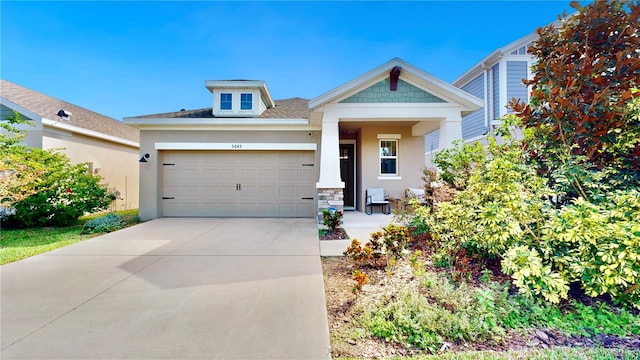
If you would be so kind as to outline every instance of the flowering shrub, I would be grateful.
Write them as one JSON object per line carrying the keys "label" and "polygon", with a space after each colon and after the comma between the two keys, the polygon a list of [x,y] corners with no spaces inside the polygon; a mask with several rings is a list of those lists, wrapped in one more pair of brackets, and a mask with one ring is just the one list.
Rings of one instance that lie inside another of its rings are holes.
{"label": "flowering shrub", "polygon": [[111,201],[107,198],[108,189],[101,183],[101,178],[88,173],[85,164],[72,165],[67,157],[57,152],[40,150],[33,148],[28,155],[44,164],[45,173],[41,175],[41,179],[35,193],[11,205],[15,210],[15,214],[8,219],[11,224],[18,227],[59,226],[65,226],[74,223],[81,215],[105,209]]}

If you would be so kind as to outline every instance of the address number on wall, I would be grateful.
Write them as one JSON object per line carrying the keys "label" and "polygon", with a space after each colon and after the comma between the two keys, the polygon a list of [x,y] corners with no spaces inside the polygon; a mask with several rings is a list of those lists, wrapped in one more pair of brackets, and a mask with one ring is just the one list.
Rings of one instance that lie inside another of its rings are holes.
{"label": "address number on wall", "polygon": [[240,149],[242,148],[242,144],[231,144],[231,148],[234,149]]}

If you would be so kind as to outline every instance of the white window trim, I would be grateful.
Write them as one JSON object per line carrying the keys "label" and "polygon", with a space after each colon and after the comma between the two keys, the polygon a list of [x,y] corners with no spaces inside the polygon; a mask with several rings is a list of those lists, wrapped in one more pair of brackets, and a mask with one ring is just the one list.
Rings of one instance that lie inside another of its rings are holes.
{"label": "white window trim", "polygon": [[[239,98],[240,112],[253,112],[254,110],[254,97],[252,92],[241,92]],[[249,95],[251,96],[251,100],[250,103],[251,107],[248,109],[242,109],[243,100],[242,99],[243,95]]]}
{"label": "white window trim", "polygon": [[377,134],[377,139],[393,140],[397,140],[401,139],[401,134]]}
{"label": "white window trim", "polygon": [[[233,110],[233,93],[231,92],[221,92],[219,95],[219,100],[218,109],[222,112],[232,112]],[[231,98],[230,103],[231,107],[228,109],[223,109],[222,106],[222,96],[225,95],[230,95]]]}
{"label": "white window trim", "polygon": [[[399,144],[400,134],[378,134],[378,179],[400,179],[399,164]],[[380,151],[382,141],[395,141],[396,155],[394,156],[387,156],[383,157]],[[396,172],[393,174],[385,174],[381,173],[381,163],[384,158],[395,159],[395,166]]]}

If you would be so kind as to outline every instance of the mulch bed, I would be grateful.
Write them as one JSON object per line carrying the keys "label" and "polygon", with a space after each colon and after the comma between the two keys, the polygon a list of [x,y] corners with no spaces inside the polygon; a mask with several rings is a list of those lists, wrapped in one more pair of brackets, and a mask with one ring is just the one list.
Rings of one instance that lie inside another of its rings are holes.
{"label": "mulch bed", "polygon": [[336,231],[332,232],[327,231],[327,232],[320,236],[320,240],[344,240],[349,238],[345,230],[339,227]]}

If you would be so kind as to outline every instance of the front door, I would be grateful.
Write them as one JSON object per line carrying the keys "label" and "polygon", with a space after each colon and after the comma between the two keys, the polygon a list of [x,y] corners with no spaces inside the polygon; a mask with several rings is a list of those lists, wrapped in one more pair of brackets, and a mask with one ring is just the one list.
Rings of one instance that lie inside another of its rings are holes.
{"label": "front door", "polygon": [[355,183],[356,179],[355,172],[355,144],[351,143],[340,144],[340,164],[341,180],[345,183],[345,187],[343,191],[344,199],[344,209],[351,210],[355,210]]}

